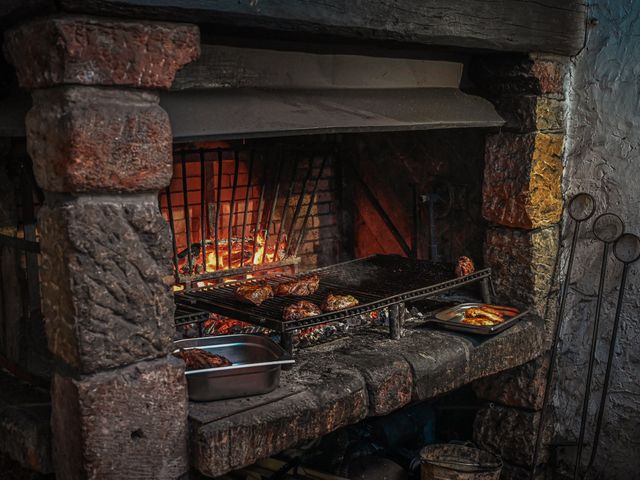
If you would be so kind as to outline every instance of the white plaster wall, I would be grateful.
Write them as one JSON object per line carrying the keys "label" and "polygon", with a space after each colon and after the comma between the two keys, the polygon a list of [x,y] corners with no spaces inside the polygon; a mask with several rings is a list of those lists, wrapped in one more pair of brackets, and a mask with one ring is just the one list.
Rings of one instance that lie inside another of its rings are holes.
{"label": "white plaster wall", "polygon": [[[607,211],[619,214],[625,222],[629,231],[640,235],[640,0],[604,0],[590,2],[589,17],[597,20],[597,24],[589,27],[585,49],[573,60],[567,86],[569,103],[567,120],[565,188],[569,195],[582,190],[594,194],[598,204],[597,214]],[[631,270],[618,343],[615,350],[614,367],[596,466],[605,479],[640,479],[640,261]],[[586,228],[578,244],[577,266],[568,299],[568,309],[561,339],[560,380],[554,400],[560,437],[568,441],[577,437],[582,396],[584,392],[590,339],[595,307],[602,246]],[[607,297],[601,323],[595,378],[589,419],[595,420],[596,402],[600,397],[605,362],[621,265],[612,260],[605,290]],[[565,263],[569,234],[565,218],[563,257]],[[586,464],[590,452],[587,448],[583,457]],[[590,441],[592,428],[586,438]]]}

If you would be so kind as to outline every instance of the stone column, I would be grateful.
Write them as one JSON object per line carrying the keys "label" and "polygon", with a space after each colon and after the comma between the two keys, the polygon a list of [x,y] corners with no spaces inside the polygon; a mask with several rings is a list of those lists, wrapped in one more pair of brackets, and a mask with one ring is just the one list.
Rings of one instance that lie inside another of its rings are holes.
{"label": "stone column", "polygon": [[[515,301],[528,306],[544,319],[548,334],[554,326],[557,291],[554,287],[554,268],[558,252],[559,230],[563,204],[561,185],[564,132],[564,83],[566,59],[539,55],[496,55],[479,58],[472,67],[472,77],[508,122],[500,132],[489,136],[486,141],[482,215],[489,223],[484,251],[486,264],[492,267],[499,301]],[[479,412],[474,425],[474,440],[481,446],[500,454],[505,462],[504,479],[528,478],[527,471],[531,466],[548,362],[544,355],[526,365],[476,382],[473,389],[480,398],[494,403]],[[546,463],[548,455],[543,451],[540,460]]]}
{"label": "stone column", "polygon": [[16,69],[20,87],[32,91],[33,106],[26,119],[28,150],[33,160],[35,176],[47,199],[39,214],[39,231],[42,254],[41,274],[43,306],[49,347],[58,363],[52,385],[52,420],[55,472],[59,479],[175,479],[187,471],[187,403],[185,379],[181,365],[169,356],[174,328],[169,230],[157,206],[157,191],[169,184],[172,173],[172,138],[168,115],[161,108],[156,90],[169,88],[178,69],[199,55],[199,32],[196,26],[162,23],[134,22],[76,16],[59,16],[35,20],[5,33],[5,54]]}

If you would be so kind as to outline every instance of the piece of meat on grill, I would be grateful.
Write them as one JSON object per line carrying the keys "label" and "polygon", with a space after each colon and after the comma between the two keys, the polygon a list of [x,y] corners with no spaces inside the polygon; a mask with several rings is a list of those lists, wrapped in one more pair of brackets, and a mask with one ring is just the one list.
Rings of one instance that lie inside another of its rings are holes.
{"label": "piece of meat on grill", "polygon": [[208,352],[202,349],[194,348],[190,349],[182,349],[172,354],[175,356],[182,359],[186,364],[186,370],[195,370],[231,366],[232,362],[222,356]]}
{"label": "piece of meat on grill", "polygon": [[320,279],[318,275],[312,275],[303,277],[277,285],[275,292],[275,296],[307,296],[316,292],[319,286]]}
{"label": "piece of meat on grill", "polygon": [[315,304],[309,301],[305,300],[301,300],[284,308],[283,313],[283,319],[286,321],[293,320],[297,320],[322,314],[322,310]]}
{"label": "piece of meat on grill", "polygon": [[475,267],[473,262],[470,258],[465,256],[458,257],[457,263],[455,269],[455,275],[458,277],[462,277],[471,274],[475,272]]}
{"label": "piece of meat on grill", "polygon": [[337,295],[330,293],[325,299],[322,304],[321,307],[324,312],[330,312],[350,308],[355,306],[359,304],[358,299],[351,295]]}
{"label": "piece of meat on grill", "polygon": [[245,302],[258,306],[266,300],[274,296],[272,287],[265,284],[252,284],[248,285],[242,285],[236,288],[235,292],[234,292],[237,298]]}

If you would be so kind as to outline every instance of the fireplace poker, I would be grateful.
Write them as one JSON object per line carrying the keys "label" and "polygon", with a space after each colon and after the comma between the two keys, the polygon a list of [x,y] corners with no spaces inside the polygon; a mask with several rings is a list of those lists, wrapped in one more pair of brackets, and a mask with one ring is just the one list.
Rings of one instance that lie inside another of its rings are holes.
{"label": "fireplace poker", "polygon": [[569,200],[568,207],[568,214],[575,224],[569,254],[565,279],[562,285],[560,297],[560,304],[556,320],[556,326],[552,345],[550,351],[550,359],[546,377],[545,388],[541,413],[537,432],[531,476],[533,479],[538,460],[542,438],[542,433],[546,420],[546,416],[550,395],[550,386],[553,379],[553,366],[555,362],[557,347],[561,330],[569,285],[571,280],[571,275],[575,251],[581,225],[585,221],[592,217],[595,211],[595,200],[590,194],[584,193],[578,193]]}
{"label": "fireplace poker", "polygon": [[629,268],[632,264],[640,259],[640,237],[634,234],[626,233],[619,238],[615,243],[613,249],[614,255],[619,261],[623,263],[623,268],[620,282],[619,291],[610,342],[605,374],[603,384],[603,389],[597,415],[594,436],[590,458],[587,469],[587,473],[591,468],[596,456],[601,428],[605,408],[607,399],[610,377],[620,318],[624,297]]}
{"label": "fireplace poker", "polygon": [[573,479],[576,479],[580,465],[584,439],[588,409],[591,391],[591,387],[598,335],[604,292],[604,286],[606,277],[608,260],[611,245],[619,239],[624,232],[624,223],[617,215],[610,213],[604,213],[597,217],[593,225],[593,232],[596,238],[604,244],[596,305],[595,318],[593,324],[590,352],[585,391],[583,399],[579,436],[577,446],[577,451],[574,468]]}

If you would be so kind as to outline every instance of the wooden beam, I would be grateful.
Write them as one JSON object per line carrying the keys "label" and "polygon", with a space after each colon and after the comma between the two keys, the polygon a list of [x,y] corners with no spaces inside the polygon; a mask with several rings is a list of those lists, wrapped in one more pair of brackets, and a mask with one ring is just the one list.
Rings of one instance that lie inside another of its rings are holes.
{"label": "wooden beam", "polygon": [[238,28],[259,29],[281,32],[325,35],[350,39],[408,42],[427,45],[515,52],[541,52],[569,55],[576,54],[584,44],[586,9],[585,0],[379,0],[357,1],[333,0],[259,0],[255,1],[219,0],[60,0],[59,4],[64,10],[85,13],[192,22],[222,26],[228,29]]}

